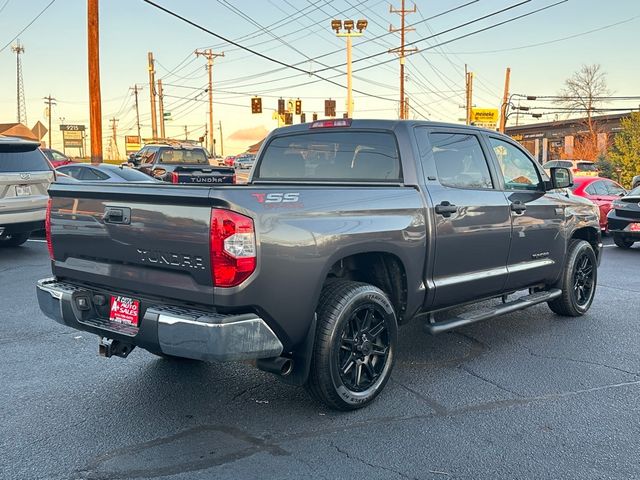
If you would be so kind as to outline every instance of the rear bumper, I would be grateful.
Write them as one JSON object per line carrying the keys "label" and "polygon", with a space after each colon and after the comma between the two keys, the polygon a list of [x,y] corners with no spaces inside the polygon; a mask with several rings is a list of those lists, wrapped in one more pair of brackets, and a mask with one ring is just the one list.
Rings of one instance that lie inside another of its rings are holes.
{"label": "rear bumper", "polygon": [[18,227],[19,224],[26,224],[40,222],[43,226],[46,214],[46,202],[41,206],[31,207],[27,209],[18,209],[10,211],[0,211],[0,226],[9,227]]}
{"label": "rear bumper", "polygon": [[77,298],[93,295],[90,291],[75,285],[58,281],[54,278],[45,278],[37,282],[37,295],[40,308],[44,314],[61,324],[109,338],[116,339],[141,347],[153,352],[206,361],[227,361],[266,358],[278,356],[282,353],[283,345],[263,319],[254,314],[226,315],[169,305],[152,305],[145,309],[138,328],[116,324],[96,315],[91,315],[92,311],[79,311],[77,304]]}

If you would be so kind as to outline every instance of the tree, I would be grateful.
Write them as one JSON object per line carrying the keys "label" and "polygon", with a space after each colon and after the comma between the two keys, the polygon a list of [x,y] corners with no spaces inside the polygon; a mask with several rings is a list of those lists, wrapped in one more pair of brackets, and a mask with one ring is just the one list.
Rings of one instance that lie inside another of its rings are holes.
{"label": "tree", "polygon": [[620,168],[620,179],[623,185],[629,187],[633,176],[640,174],[640,112],[632,112],[630,116],[622,119],[621,124],[621,130],[615,137],[612,151],[610,157],[616,168]]}
{"label": "tree", "polygon": [[607,97],[612,94],[607,85],[606,74],[598,63],[592,65],[584,65],[569,78],[565,82],[565,86],[559,93],[557,103],[566,108],[569,114],[578,114],[586,117],[584,123],[587,133],[576,138],[583,153],[579,158],[595,160],[600,152],[607,149],[598,145],[598,136],[600,132],[597,123],[592,117],[598,107],[608,102]]}

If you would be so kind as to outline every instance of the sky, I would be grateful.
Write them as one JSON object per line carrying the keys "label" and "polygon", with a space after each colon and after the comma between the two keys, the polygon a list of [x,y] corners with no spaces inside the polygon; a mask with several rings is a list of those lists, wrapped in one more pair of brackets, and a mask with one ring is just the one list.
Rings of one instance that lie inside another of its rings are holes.
{"label": "sky", "polygon": [[[136,135],[134,100],[131,87],[140,86],[139,102],[143,137],[151,136],[147,54],[152,51],[156,60],[156,77],[164,81],[165,111],[172,113],[166,124],[166,137],[184,138],[185,125],[190,139],[203,135],[208,118],[206,59],[194,56],[195,49],[210,48],[225,55],[214,60],[214,124],[222,123],[224,155],[240,153],[278,125],[272,117],[278,98],[291,99],[300,98],[308,121],[314,111],[322,118],[325,98],[335,99],[339,116],[346,109],[345,38],[338,38],[330,27],[330,19],[368,19],[368,26],[362,37],[353,39],[354,118],[398,118],[399,60],[387,51],[400,45],[398,34],[388,32],[390,24],[399,26],[400,16],[390,12],[389,0],[154,0],[208,30],[286,64],[298,66],[303,72],[284,67],[227,43],[140,0],[100,0],[100,53],[103,129],[106,153],[112,117],[117,119],[119,151],[124,152],[124,135]],[[569,0],[538,13],[462,38],[458,37],[555,3],[559,0],[530,0],[509,10],[451,31],[446,31],[525,0],[417,0],[417,11],[406,16],[407,25],[415,24],[415,30],[407,33],[407,42],[417,41],[418,52],[406,59],[406,85],[412,117],[458,123],[464,116],[464,66],[474,73],[473,104],[480,108],[500,108],[506,66],[511,68],[511,91],[528,95],[554,95],[562,88],[563,82],[584,64],[601,64],[611,90],[617,95],[639,95],[640,58],[637,52],[640,0]],[[63,148],[59,123],[89,125],[86,18],[87,0],[56,0],[19,38],[25,49],[22,59],[28,126],[47,121],[43,97],[50,94],[58,100],[52,111],[53,148]],[[16,56],[11,50],[12,39],[48,5],[52,0],[0,0],[0,124],[16,121]],[[251,114],[250,99],[254,94],[263,97],[263,115]],[[611,105],[623,108],[639,108],[635,100]],[[339,84],[332,84],[304,72],[314,72]],[[455,12],[437,15],[460,6]]]}

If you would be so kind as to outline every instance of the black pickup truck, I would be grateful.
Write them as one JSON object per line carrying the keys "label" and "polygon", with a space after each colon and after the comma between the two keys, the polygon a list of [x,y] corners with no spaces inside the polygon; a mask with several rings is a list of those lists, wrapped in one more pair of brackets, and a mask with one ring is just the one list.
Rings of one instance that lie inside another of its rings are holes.
{"label": "black pickup truck", "polygon": [[157,179],[171,183],[204,185],[232,184],[236,182],[235,172],[233,168],[214,166],[210,165],[206,149],[196,144],[181,142],[147,144],[138,152],[130,156],[129,160],[135,168]]}
{"label": "black pickup truck", "polygon": [[[42,311],[57,322],[99,335],[102,355],[126,357],[136,345],[164,357],[183,357],[208,361],[255,360],[258,367],[294,384],[305,385],[312,395],[336,409],[356,409],[374,400],[389,379],[396,355],[398,326],[419,317],[428,332],[435,334],[542,303],[561,316],[581,316],[592,306],[602,246],[596,206],[570,193],[571,173],[565,168],[552,168],[549,177],[521,146],[504,135],[482,129],[429,122],[338,119],[273,130],[260,150],[248,184],[207,189],[184,185],[52,185],[47,225],[47,236],[54,277],[39,280],[36,291]],[[502,297],[498,306],[472,309],[457,315],[447,313],[453,307]]]}

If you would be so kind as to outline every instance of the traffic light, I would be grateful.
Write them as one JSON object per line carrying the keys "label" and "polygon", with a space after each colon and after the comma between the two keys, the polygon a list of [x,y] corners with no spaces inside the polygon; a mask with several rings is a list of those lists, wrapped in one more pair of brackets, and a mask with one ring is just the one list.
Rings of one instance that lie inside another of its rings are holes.
{"label": "traffic light", "polygon": [[285,100],[281,98],[278,101],[278,114],[281,115],[285,114]]}
{"label": "traffic light", "polygon": [[301,113],[301,123],[306,123],[306,115],[305,113]]}
{"label": "traffic light", "polygon": [[258,114],[262,113],[262,101],[261,97],[253,97],[251,100],[251,106],[252,114]]}
{"label": "traffic light", "polygon": [[328,117],[335,117],[336,115],[336,101],[334,100],[325,100],[325,116]]}
{"label": "traffic light", "polygon": [[293,114],[288,112],[285,112],[284,117],[285,115],[285,122],[284,120],[285,125],[292,125],[293,123]]}
{"label": "traffic light", "polygon": [[300,99],[297,99],[295,102],[295,114],[297,115],[301,115],[302,113],[302,103]]}

